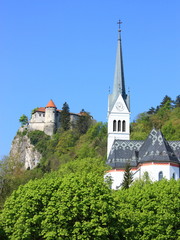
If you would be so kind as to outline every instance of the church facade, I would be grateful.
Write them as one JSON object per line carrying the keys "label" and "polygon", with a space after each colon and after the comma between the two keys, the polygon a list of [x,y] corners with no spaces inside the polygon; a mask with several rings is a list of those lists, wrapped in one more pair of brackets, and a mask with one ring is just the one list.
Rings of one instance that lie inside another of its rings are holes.
{"label": "church facade", "polygon": [[116,58],[116,64],[114,78],[114,85],[112,94],[109,95],[108,100],[108,127],[107,160],[107,164],[111,166],[111,170],[105,175],[111,177],[112,181],[112,188],[117,189],[121,187],[126,166],[130,163],[131,170],[133,174],[133,179],[139,179],[147,172],[152,181],[157,181],[163,178],[169,179],[173,178],[178,180],[180,177],[180,141],[166,141],[166,140],[160,130],[152,129],[147,139],[143,141],[130,140],[130,97],[126,94],[123,64],[121,37],[121,31],[119,28],[118,35],[118,42]]}

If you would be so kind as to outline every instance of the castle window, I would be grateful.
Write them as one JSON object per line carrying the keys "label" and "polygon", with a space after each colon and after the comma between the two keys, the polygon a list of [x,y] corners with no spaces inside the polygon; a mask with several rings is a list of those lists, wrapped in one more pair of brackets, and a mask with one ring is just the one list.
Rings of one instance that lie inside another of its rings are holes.
{"label": "castle window", "polygon": [[159,181],[162,180],[163,176],[163,172],[161,170],[159,173]]}
{"label": "castle window", "polygon": [[116,131],[116,120],[114,120],[113,123],[113,131]]}
{"label": "castle window", "polygon": [[118,124],[118,131],[121,131],[121,121],[119,119]]}
{"label": "castle window", "polygon": [[126,124],[125,120],[123,120],[122,125],[122,131],[125,132],[126,130]]}
{"label": "castle window", "polygon": [[173,173],[172,178],[175,179],[175,173]]}

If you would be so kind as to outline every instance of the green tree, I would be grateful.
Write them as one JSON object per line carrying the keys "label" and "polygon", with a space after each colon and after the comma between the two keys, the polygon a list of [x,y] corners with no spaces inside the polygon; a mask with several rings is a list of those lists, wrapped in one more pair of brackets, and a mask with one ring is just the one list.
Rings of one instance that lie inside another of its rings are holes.
{"label": "green tree", "polygon": [[174,100],[175,106],[176,107],[180,107],[180,96],[179,94],[176,98],[175,102]]}
{"label": "green tree", "polygon": [[80,114],[80,116],[76,122],[75,126],[79,133],[81,134],[85,134],[90,126],[92,125],[93,121],[91,115],[87,112],[83,111],[85,110],[83,108]]}
{"label": "green tree", "polygon": [[153,107],[151,107],[148,111],[147,113],[151,115],[151,114],[155,114],[156,113],[156,109]]}
{"label": "green tree", "polygon": [[152,108],[147,112],[139,114],[135,122],[131,123],[131,139],[134,140],[144,140],[148,135],[151,129],[154,127],[158,129],[161,129],[164,135],[167,140],[178,140],[180,135],[180,109],[178,104],[179,100],[179,96],[177,96],[176,101],[174,101],[169,97],[167,96],[166,95],[160,105],[156,109]]}
{"label": "green tree", "polygon": [[130,165],[128,162],[126,165],[124,174],[122,184],[121,183],[122,188],[127,189],[129,188],[133,181],[133,176]]}
{"label": "green tree", "polygon": [[60,173],[56,172],[46,175],[43,179],[32,181],[25,185],[20,187],[6,202],[1,217],[1,223],[4,231],[9,238],[18,240],[23,239],[30,240],[49,239],[47,240],[62,239],[120,239],[121,235],[121,227],[118,223],[118,215],[116,212],[116,201],[114,200],[113,193],[104,182],[103,176],[96,173],[84,171],[83,172],[71,173],[68,170],[68,173],[62,176]]}
{"label": "green tree", "polygon": [[33,130],[35,131],[30,131],[28,132],[28,136],[32,145],[34,145],[37,150],[44,155],[46,152],[49,139],[50,141],[50,136],[46,135],[43,131],[37,130]]}
{"label": "green tree", "polygon": [[22,164],[19,160],[18,162],[18,156],[12,156],[8,157],[4,157],[0,162],[0,207],[1,209],[5,200],[12,192],[15,189],[21,184],[21,178],[23,174],[24,170],[22,168]]}
{"label": "green tree", "polygon": [[28,124],[28,117],[27,116],[23,114],[20,118],[19,121],[21,124],[21,126],[23,126],[27,124]]}
{"label": "green tree", "polygon": [[175,240],[179,239],[180,235],[179,227],[180,223],[180,214],[179,210],[180,202],[180,182],[173,179],[169,181],[163,179],[162,181],[155,182],[153,183],[149,181],[143,184],[142,180],[134,182],[129,189],[117,191],[114,193],[118,195],[119,202],[118,206],[120,218],[119,219],[124,228],[126,239],[131,240],[142,240],[146,239],[148,240],[171,239]]}
{"label": "green tree", "polygon": [[66,101],[63,105],[60,118],[60,121],[62,129],[66,130],[65,131],[69,129],[70,127],[70,117],[69,106]]}
{"label": "green tree", "polygon": [[98,158],[99,157],[106,159],[107,147],[107,125],[102,123],[103,122],[98,122],[90,127],[86,133],[87,134],[82,135],[76,145],[75,151],[75,155],[77,158],[96,157]]}
{"label": "green tree", "polygon": [[165,107],[167,109],[171,109],[172,107],[172,103],[173,103],[172,99],[168,96],[166,95],[163,99],[160,105],[160,108]]}

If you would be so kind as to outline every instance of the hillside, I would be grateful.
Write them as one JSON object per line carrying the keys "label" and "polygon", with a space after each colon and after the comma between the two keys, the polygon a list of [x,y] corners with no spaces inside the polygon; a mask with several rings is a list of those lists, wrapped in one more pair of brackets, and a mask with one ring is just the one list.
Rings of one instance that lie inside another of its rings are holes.
{"label": "hillside", "polygon": [[[15,188],[16,190],[18,186],[27,182],[31,179],[40,178],[46,173],[57,170],[60,166],[68,162],[89,157],[92,158],[100,158],[105,163],[106,157],[107,125],[100,122],[92,125],[85,134],[77,129],[71,129],[67,130],[59,129],[51,138],[41,131],[29,131],[25,130],[22,132],[18,131],[17,135],[15,136],[14,143],[14,147],[17,151],[13,150],[14,155],[10,155],[9,157],[5,157],[1,162],[1,171],[0,178],[1,184],[0,205],[2,206],[4,201],[11,193]],[[22,160],[25,155],[24,152],[26,152],[27,157],[27,149],[29,154],[34,157],[42,156],[41,159],[36,168],[32,169],[24,169],[24,160]]]}
{"label": "hillside", "polygon": [[176,100],[172,100],[170,97],[166,96],[164,98],[160,104],[156,108],[152,107],[147,111],[143,113],[139,114],[135,122],[131,123],[131,139],[134,140],[145,140],[148,135],[150,131],[153,127],[157,129],[161,129],[162,132],[165,137],[167,141],[179,140],[180,138],[180,95],[178,96],[177,96]]}
{"label": "hillside", "polygon": [[[180,203],[180,198],[179,194],[180,182],[173,179],[169,181],[163,180],[153,183],[145,175],[141,180],[133,181],[131,188],[114,191],[110,189],[111,179],[107,178],[104,182],[104,172],[110,168],[105,163],[106,159],[107,125],[100,122],[91,125],[85,133],[78,128],[65,130],[60,129],[51,137],[47,136],[43,131],[19,131],[15,137],[14,143],[18,150],[2,161],[1,166],[0,177],[1,185],[0,204],[2,211],[0,215],[0,239],[49,239],[129,239],[135,240],[143,239],[172,239],[176,240],[180,237],[179,230],[180,219],[178,207]],[[173,102],[167,95],[158,107],[149,109],[149,111],[139,114],[137,120],[131,124],[131,139],[145,139],[152,127],[161,128],[164,135],[167,140],[180,140],[180,110],[179,97]],[[34,154],[32,158],[42,158],[34,169],[24,168],[25,164],[22,160],[24,156],[23,148]]]}
{"label": "hillside", "polygon": [[[24,130],[23,132],[18,131],[14,141],[19,143],[19,150],[9,157],[4,158],[1,163],[1,172],[0,176],[1,186],[0,205],[3,206],[4,201],[19,185],[24,184],[31,179],[40,178],[46,173],[58,170],[63,165],[69,162],[75,161],[87,158],[95,158],[100,159],[104,164],[106,160],[107,129],[107,125],[99,122],[90,126],[86,133],[81,128],[65,130],[59,129],[51,138],[41,131],[28,131]],[[175,101],[171,100],[167,95],[163,100],[160,105],[155,108],[152,108],[148,111],[140,114],[135,122],[131,123],[131,139],[140,140],[144,140],[147,136],[152,128],[161,128],[164,135],[167,140],[180,140],[180,97],[178,96]],[[23,160],[24,156],[23,148],[34,154],[32,158],[37,160],[41,155],[41,159],[36,168],[31,170],[22,168],[25,165]]]}

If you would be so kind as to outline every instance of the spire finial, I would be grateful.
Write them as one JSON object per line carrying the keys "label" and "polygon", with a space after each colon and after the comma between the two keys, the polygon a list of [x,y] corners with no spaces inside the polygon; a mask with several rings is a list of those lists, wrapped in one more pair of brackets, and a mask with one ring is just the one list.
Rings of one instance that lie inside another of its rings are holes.
{"label": "spire finial", "polygon": [[117,23],[119,26],[118,32],[121,32],[121,25],[122,23],[120,19]]}

